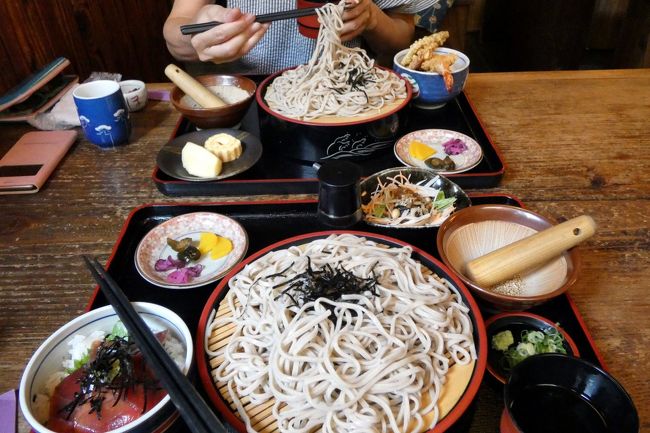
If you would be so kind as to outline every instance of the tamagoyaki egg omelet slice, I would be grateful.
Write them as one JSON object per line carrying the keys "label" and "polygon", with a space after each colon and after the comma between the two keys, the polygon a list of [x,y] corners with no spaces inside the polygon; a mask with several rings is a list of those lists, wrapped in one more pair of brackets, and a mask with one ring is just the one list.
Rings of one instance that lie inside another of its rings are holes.
{"label": "tamagoyaki egg omelet slice", "polygon": [[242,145],[240,140],[226,133],[220,133],[212,136],[207,139],[204,145],[204,147],[214,154],[225,163],[232,161],[240,157],[242,153]]}

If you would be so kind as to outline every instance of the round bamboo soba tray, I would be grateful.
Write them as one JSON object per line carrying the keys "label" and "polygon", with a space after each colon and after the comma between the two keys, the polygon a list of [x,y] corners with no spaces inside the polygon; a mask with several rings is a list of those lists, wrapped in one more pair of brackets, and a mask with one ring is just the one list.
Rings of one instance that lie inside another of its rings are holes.
{"label": "round bamboo soba tray", "polygon": [[271,82],[286,69],[266,78],[258,87],[256,94],[260,124],[260,131],[262,136],[274,137],[266,143],[276,152],[288,158],[311,162],[315,162],[324,159],[343,159],[362,160],[391,149],[400,132],[400,124],[405,121],[405,114],[413,95],[412,87],[407,80],[389,70],[405,83],[407,93],[405,98],[388,103],[380,109],[357,116],[324,116],[318,119],[304,120],[288,117],[273,111],[265,101],[266,91]]}
{"label": "round bamboo soba tray", "polygon": [[[210,351],[217,352],[217,356],[209,357],[204,350],[203,355],[198,358],[199,372],[204,387],[212,401],[232,426],[245,433],[246,429],[228,392],[227,384],[216,384],[213,374],[224,359],[222,354],[235,330],[235,324],[230,324],[214,330],[210,335],[206,335],[206,327],[215,317],[219,318],[231,316],[232,312],[224,299],[228,287],[226,282],[247,264],[273,250],[283,249],[342,232],[338,231],[328,231],[299,236],[282,241],[256,253],[241,263],[228,275],[222,280],[209,299],[203,311],[199,326],[198,341],[205,342]],[[484,374],[487,352],[485,328],[477,306],[460,281],[448,272],[446,268],[432,257],[414,247],[414,257],[440,276],[450,281],[456,288],[463,298],[464,303],[469,306],[474,327],[474,337],[479,359],[467,365],[455,365],[450,368],[438,402],[439,418],[437,425],[432,431],[437,433],[445,431],[462,415],[474,398]],[[280,431],[272,412],[274,401],[270,400],[261,405],[252,404],[247,396],[239,396],[254,429],[259,432],[272,433]],[[402,246],[407,244],[395,239],[369,233],[345,231],[390,246]],[[433,415],[423,417],[425,425],[429,424]],[[428,403],[423,398],[423,404]]]}
{"label": "round bamboo soba tray", "polygon": [[381,109],[357,115],[353,118],[340,116],[328,115],[320,117],[319,118],[310,120],[309,122],[316,125],[339,125],[348,124],[352,122],[358,123],[370,120],[377,119],[375,118],[391,114],[401,108],[405,104],[405,99],[401,99],[385,104]]}

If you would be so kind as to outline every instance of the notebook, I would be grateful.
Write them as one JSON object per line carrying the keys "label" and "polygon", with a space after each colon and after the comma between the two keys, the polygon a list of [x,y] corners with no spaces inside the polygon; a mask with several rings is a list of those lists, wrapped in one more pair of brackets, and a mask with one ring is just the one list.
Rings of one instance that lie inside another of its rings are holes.
{"label": "notebook", "polygon": [[78,76],[63,74],[63,70],[70,65],[70,60],[60,57],[55,60],[34,74],[23,81],[0,97],[0,122],[24,121],[38,114],[46,111],[50,108],[73,86],[78,82]]}

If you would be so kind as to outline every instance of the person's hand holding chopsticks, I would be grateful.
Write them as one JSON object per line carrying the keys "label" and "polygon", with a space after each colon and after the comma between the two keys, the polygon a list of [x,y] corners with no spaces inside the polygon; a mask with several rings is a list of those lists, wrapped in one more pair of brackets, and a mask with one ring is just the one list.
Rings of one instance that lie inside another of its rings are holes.
{"label": "person's hand holding chopsticks", "polygon": [[343,28],[341,32],[341,39],[343,42],[351,40],[365,32],[374,29],[377,25],[377,10],[381,14],[381,9],[371,0],[347,0],[345,11],[342,17],[343,21]]}
{"label": "person's hand holding chopsticks", "polygon": [[[243,13],[237,8],[232,9],[210,4],[205,5],[196,11],[194,2],[174,2],[174,6],[165,24],[164,33],[170,50],[176,58],[183,60],[200,60],[205,62],[224,63],[239,59],[250,51],[264,35],[269,26],[255,21],[255,15],[248,13]],[[179,29],[181,25],[208,22],[212,21],[223,23],[206,31],[190,36],[181,35]]]}
{"label": "person's hand holding chopsticks", "polygon": [[[242,0],[229,0],[228,4],[241,6],[248,14],[234,8],[229,9],[213,5],[214,0],[174,0],[174,5],[164,27],[164,35],[171,53],[178,61],[199,60],[222,63],[245,57],[241,64],[234,63],[226,68],[215,68],[215,70],[239,70],[243,73],[267,75],[282,69],[307,63],[314,52],[314,32],[317,28],[313,19],[301,20],[298,24],[294,19],[316,14],[315,8],[301,7],[293,0],[283,0],[246,2]],[[414,12],[430,6],[430,0],[397,0],[386,3],[378,0],[330,0],[339,7],[343,1],[344,13],[339,15],[343,23],[339,35],[342,42],[350,42],[354,45],[365,43],[376,58],[391,61],[394,54],[411,44],[415,31]],[[263,47],[258,44],[264,36]],[[272,20],[275,25],[267,27]],[[384,11],[381,7],[390,7]]]}
{"label": "person's hand holding chopsticks", "polygon": [[[396,8],[382,10],[374,0],[345,0],[345,11],[342,16],[343,26],[341,30],[341,41],[346,42],[361,36],[376,56],[386,55],[392,60],[392,56],[398,51],[409,46],[412,41],[415,28],[413,14],[401,12]],[[418,0],[411,0],[414,4]]]}

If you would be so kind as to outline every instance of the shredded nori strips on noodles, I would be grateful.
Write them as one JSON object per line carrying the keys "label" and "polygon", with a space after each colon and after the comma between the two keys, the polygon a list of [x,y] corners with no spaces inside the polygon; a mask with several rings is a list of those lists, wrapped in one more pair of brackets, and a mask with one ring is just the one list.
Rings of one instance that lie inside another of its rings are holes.
{"label": "shredded nori strips on noodles", "polygon": [[334,269],[328,264],[319,269],[312,269],[311,260],[307,257],[308,263],[307,270],[287,281],[277,285],[273,288],[288,286],[275,298],[277,299],[283,296],[289,297],[295,306],[300,307],[306,303],[315,301],[319,298],[326,298],[333,301],[339,301],[346,295],[369,293],[374,296],[378,296],[376,287],[377,279],[372,271],[372,277],[364,278],[355,276],[352,272],[345,270],[341,264]]}

